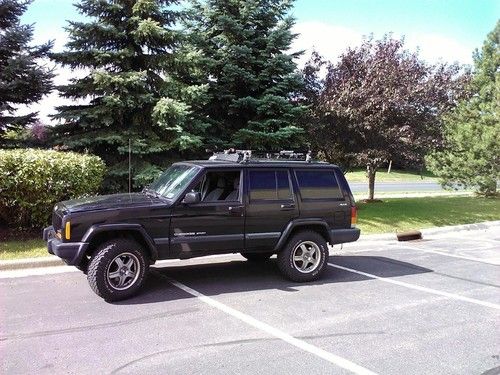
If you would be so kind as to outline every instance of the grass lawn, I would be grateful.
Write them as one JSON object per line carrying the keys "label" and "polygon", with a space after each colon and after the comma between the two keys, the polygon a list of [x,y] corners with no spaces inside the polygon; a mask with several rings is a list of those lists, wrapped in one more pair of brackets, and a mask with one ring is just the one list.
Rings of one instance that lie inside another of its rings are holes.
{"label": "grass lawn", "polygon": [[[439,180],[433,174],[427,171],[422,171],[422,177],[418,171],[413,171],[391,170],[391,173],[387,173],[387,169],[385,168],[379,170],[376,175],[376,182],[436,182]],[[358,169],[353,171],[346,174],[346,178],[349,183],[360,182],[367,182],[366,173],[366,169]]]}
{"label": "grass lawn", "polygon": [[0,260],[16,259],[23,258],[35,257],[48,256],[49,254],[47,251],[46,243],[40,239],[30,239],[28,240],[12,240],[4,241],[0,242]]}
{"label": "grass lawn", "polygon": [[378,203],[358,203],[358,225],[361,229],[363,234],[382,233],[451,225],[465,224],[485,221],[500,220],[500,199],[491,199],[472,197],[449,197],[393,198],[388,198]]}
{"label": "grass lawn", "polygon": [[[491,199],[471,197],[454,197],[447,196],[443,197],[401,198],[389,198],[377,203],[358,203],[358,225],[364,234],[395,232],[403,230],[462,224],[494,220],[500,220],[500,199]],[[29,239],[27,240],[10,240],[0,242],[0,260],[47,256],[46,244],[40,239]]]}

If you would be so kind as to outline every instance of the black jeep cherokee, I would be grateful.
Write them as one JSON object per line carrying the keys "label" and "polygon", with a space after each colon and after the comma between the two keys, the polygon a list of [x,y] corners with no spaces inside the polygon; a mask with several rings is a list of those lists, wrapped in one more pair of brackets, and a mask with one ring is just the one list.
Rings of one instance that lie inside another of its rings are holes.
{"label": "black jeep cherokee", "polygon": [[106,195],[60,202],[54,206],[52,225],[44,230],[43,236],[47,243],[49,253],[57,255],[70,265],[74,265],[87,274],[88,280],[95,293],[109,301],[128,298],[138,291],[145,279],[150,265],[161,259],[183,259],[220,253],[240,253],[249,261],[265,261],[276,253],[278,267],[287,278],[297,282],[316,280],[325,268],[328,256],[327,242],[331,245],[355,241],[359,238],[360,230],[356,228],[356,209],[354,200],[344,175],[338,167],[327,163],[315,162],[242,158],[240,154],[223,154],[210,160],[175,163],[151,185],[140,193]]}

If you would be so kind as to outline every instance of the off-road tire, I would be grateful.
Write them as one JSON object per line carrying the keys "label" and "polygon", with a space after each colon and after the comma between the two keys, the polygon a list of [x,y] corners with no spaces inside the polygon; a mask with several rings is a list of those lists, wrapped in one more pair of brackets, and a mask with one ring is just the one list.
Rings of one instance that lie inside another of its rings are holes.
{"label": "off-road tire", "polygon": [[254,262],[264,262],[268,260],[274,253],[241,253],[241,255],[249,261]]}
{"label": "off-road tire", "polygon": [[[283,275],[290,280],[297,282],[307,282],[316,280],[320,277],[327,265],[328,257],[329,256],[327,243],[323,237],[318,232],[308,230],[299,232],[291,237],[283,248],[278,254],[277,259],[277,265]],[[310,272],[300,272],[294,264],[293,255],[295,250],[300,244],[305,242],[310,242],[316,244],[319,250],[320,257],[318,265]]]}
{"label": "off-road tire", "polygon": [[[137,293],[145,281],[149,268],[149,263],[146,258],[143,247],[136,242],[132,240],[124,238],[118,238],[106,242],[102,244],[96,249],[91,258],[87,271],[87,278],[91,288],[97,295],[110,302],[127,299]],[[108,280],[107,272],[111,262],[122,253],[129,253],[134,255],[137,259],[139,263],[138,272],[139,274],[136,280],[125,290],[118,290],[113,287]]]}

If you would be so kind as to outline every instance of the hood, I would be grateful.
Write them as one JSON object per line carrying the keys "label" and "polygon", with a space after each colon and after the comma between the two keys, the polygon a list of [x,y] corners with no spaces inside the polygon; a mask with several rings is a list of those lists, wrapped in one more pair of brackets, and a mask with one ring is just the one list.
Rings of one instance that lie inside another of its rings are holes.
{"label": "hood", "polygon": [[97,210],[130,208],[142,206],[146,206],[158,204],[167,204],[165,200],[143,193],[125,193],[121,194],[103,195],[64,201],[60,203],[69,212],[93,211]]}

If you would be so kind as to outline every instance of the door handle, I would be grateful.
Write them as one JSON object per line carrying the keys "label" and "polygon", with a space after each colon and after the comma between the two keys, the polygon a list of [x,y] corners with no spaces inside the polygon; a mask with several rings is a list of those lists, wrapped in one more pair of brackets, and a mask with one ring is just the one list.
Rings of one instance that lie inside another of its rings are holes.
{"label": "door handle", "polygon": [[242,214],[244,206],[230,206],[228,209],[228,211],[232,214]]}
{"label": "door handle", "polygon": [[281,204],[281,210],[294,210],[295,208],[295,204],[291,203],[292,204]]}

